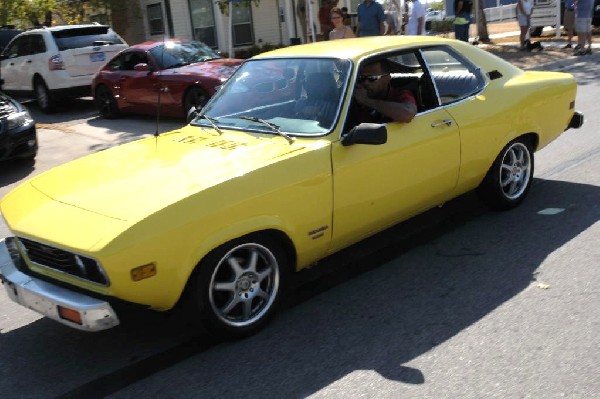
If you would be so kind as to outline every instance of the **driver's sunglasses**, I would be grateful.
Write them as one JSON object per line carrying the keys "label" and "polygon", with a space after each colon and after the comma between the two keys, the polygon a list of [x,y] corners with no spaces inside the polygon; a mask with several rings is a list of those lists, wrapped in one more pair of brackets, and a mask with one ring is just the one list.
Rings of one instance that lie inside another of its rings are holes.
{"label": "driver's sunglasses", "polygon": [[373,82],[378,80],[388,75],[386,72],[385,74],[377,75],[360,75],[358,78],[358,82],[362,82],[366,81]]}

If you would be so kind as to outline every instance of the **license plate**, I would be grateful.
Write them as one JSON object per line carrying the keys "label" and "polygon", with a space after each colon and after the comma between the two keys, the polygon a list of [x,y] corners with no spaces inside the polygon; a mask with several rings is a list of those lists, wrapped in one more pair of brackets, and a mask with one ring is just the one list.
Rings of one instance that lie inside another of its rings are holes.
{"label": "license plate", "polygon": [[105,60],[105,53],[101,52],[96,52],[98,53],[94,53],[90,54],[90,61],[93,62],[101,62]]}

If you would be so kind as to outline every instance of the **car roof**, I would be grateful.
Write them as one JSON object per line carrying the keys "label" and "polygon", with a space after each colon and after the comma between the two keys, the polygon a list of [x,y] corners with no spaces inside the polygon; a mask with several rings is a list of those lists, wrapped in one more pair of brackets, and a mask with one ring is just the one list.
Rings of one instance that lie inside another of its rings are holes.
{"label": "car roof", "polygon": [[398,36],[378,36],[317,42],[303,45],[291,46],[271,51],[257,55],[252,58],[281,57],[332,57],[344,59],[359,59],[363,57],[392,50],[417,46],[442,44],[446,44],[457,41],[437,37],[421,36]]}
{"label": "car roof", "polygon": [[56,32],[66,30],[77,29],[81,29],[93,27],[100,27],[111,28],[107,25],[95,24],[81,24],[77,25],[63,25],[47,27],[43,27],[30,29],[25,32],[34,32],[45,31]]}
{"label": "car roof", "polygon": [[145,50],[149,50],[157,46],[162,45],[165,43],[170,43],[168,42],[177,43],[181,43],[192,42],[195,40],[179,39],[167,39],[169,40],[161,41],[148,41],[141,43],[136,44],[129,47],[128,50],[133,50],[138,49]]}

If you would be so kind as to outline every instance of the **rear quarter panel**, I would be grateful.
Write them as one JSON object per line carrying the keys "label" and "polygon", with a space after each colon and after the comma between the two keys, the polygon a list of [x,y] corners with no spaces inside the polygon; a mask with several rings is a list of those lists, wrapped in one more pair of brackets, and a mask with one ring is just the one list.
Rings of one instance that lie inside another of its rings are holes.
{"label": "rear quarter panel", "polygon": [[459,124],[461,137],[461,170],[458,191],[463,192],[478,186],[497,156],[506,144],[518,137],[531,133],[537,136],[536,151],[542,148],[559,136],[566,128],[574,112],[572,106],[576,93],[576,84],[574,78],[569,74],[549,72],[522,72],[511,77],[506,77],[491,81],[481,94],[464,103],[449,107],[448,110]]}

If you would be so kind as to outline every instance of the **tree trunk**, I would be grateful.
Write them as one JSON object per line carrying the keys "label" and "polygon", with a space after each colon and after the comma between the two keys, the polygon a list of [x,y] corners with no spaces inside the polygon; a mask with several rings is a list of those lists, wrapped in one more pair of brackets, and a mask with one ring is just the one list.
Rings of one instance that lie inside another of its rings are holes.
{"label": "tree trunk", "polygon": [[477,0],[477,34],[479,42],[490,42],[485,14],[483,10],[484,0]]}
{"label": "tree trunk", "polygon": [[52,11],[46,11],[45,13],[44,26],[48,27],[52,26]]}

